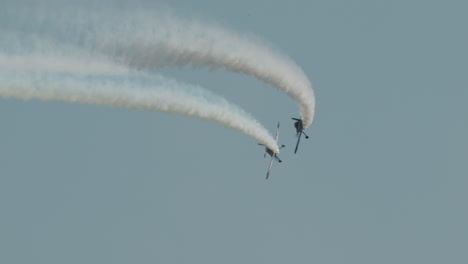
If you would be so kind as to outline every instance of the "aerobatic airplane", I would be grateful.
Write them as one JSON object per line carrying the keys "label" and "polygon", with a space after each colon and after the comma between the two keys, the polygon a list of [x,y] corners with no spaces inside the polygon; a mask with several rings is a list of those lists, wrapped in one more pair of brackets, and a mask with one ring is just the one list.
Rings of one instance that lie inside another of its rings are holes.
{"label": "aerobatic airplane", "polygon": [[304,130],[302,119],[293,118],[292,119],[297,121],[294,123],[294,127],[296,128],[296,135],[298,139],[297,142],[294,153],[296,153],[298,148],[298,146],[302,135],[303,133],[306,139],[310,138],[309,137],[303,130]]}
{"label": "aerobatic airplane", "polygon": [[[266,179],[268,179],[272,166],[274,160],[275,160],[281,163],[282,162],[280,158],[278,157],[276,153],[275,153],[270,149],[264,145],[259,143],[258,143],[259,145],[264,146],[265,146],[265,152],[264,156],[265,158],[268,153],[271,157],[266,177]],[[279,129],[280,123],[278,122],[276,134],[276,144],[278,143],[279,133]],[[283,144],[280,148],[280,149],[286,146],[284,145]]]}

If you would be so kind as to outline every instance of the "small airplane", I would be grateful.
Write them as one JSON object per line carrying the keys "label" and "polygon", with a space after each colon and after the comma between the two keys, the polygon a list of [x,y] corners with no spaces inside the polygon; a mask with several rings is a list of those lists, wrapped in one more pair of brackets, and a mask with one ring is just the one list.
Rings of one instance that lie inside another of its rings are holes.
{"label": "small airplane", "polygon": [[[274,160],[275,160],[281,163],[283,161],[276,155],[278,154],[274,152],[263,144],[258,143],[259,145],[264,146],[265,146],[265,152],[264,156],[265,158],[268,153],[271,157],[266,177],[266,179],[268,179],[272,166]],[[276,143],[278,142],[279,134],[279,129],[280,123],[278,122],[276,134]],[[280,148],[280,149],[286,146],[284,145],[283,144]]]}
{"label": "small airplane", "polygon": [[303,130],[304,130],[302,119],[292,118],[292,119],[297,121],[294,123],[294,127],[296,128],[296,135],[298,138],[298,140],[295,149],[294,153],[296,153],[298,148],[298,147],[302,134],[304,134],[306,139],[310,138],[309,137]]}

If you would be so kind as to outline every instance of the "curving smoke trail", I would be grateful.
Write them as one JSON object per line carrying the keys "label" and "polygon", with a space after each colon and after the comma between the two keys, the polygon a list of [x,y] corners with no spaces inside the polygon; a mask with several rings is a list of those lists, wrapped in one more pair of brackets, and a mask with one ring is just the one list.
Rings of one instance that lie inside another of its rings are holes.
{"label": "curving smoke trail", "polygon": [[63,55],[38,53],[37,52],[26,55],[13,55],[1,53],[1,47],[0,49],[0,70],[23,72],[33,72],[56,73],[72,73],[78,75],[126,75],[130,74],[134,71],[120,65],[117,65],[109,61],[88,57],[72,57]]}
{"label": "curving smoke trail", "polygon": [[147,69],[168,66],[181,66],[189,64],[207,66],[213,68],[224,68],[231,71],[244,73],[255,77],[285,92],[299,103],[305,129],[312,123],[315,109],[315,97],[310,82],[307,77],[298,65],[288,57],[276,51],[261,41],[252,36],[241,35],[216,26],[204,24],[194,21],[185,21],[166,12],[153,12],[132,8],[105,10],[74,9],[70,11],[65,8],[59,11],[43,9],[21,13],[34,23],[26,23],[20,19],[20,12],[7,13],[17,21],[14,25],[24,31],[40,32],[46,30],[51,38],[59,38],[67,41],[71,44],[82,46],[87,50],[107,55],[112,59],[138,69]]}
{"label": "curving smoke trail", "polygon": [[222,98],[198,87],[181,83],[155,75],[138,72],[98,54],[91,54],[90,51],[73,46],[56,39],[48,39],[41,34],[35,34],[18,30],[7,30],[0,33],[0,97],[12,97],[22,99],[58,100],[62,101],[93,104],[105,104],[113,106],[164,112],[183,115],[194,118],[213,121],[251,137],[270,148],[275,152],[279,152],[278,146],[268,131],[246,112]]}
{"label": "curving smoke trail", "polygon": [[4,70],[0,66],[0,96],[6,98],[10,97],[27,100],[33,99],[46,100],[58,100],[72,103],[103,104],[112,106],[163,112],[173,114],[178,114],[194,118],[213,121],[226,127],[236,130],[253,138],[277,152],[279,151],[275,141],[270,135],[268,131],[241,109],[223,99],[197,87],[186,85],[160,77],[148,76],[141,74],[135,74],[119,76],[115,75],[87,75],[67,73],[47,72],[25,70],[21,71]]}

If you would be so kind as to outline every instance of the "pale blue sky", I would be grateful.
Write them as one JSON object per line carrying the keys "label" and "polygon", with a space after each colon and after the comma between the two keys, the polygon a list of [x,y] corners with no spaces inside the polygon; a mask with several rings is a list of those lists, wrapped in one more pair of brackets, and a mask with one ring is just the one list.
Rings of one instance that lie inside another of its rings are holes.
{"label": "pale blue sky", "polygon": [[284,162],[274,165],[269,181],[264,179],[268,161],[252,139],[212,123],[159,113],[78,104],[0,99],[1,142],[0,151],[0,263],[326,263],[468,263],[468,257],[468,192],[468,106],[466,10],[468,6],[464,1],[344,1],[165,1],[176,13],[205,18],[241,32],[252,32],[269,41],[296,61],[312,81],[317,97],[316,118],[308,132],[310,139],[302,142],[297,155],[292,154],[295,141],[292,117],[298,117],[296,103],[279,91],[250,77],[221,70],[163,69],[163,75],[205,87],[242,106],[272,131],[278,120],[282,122],[280,141],[288,146],[280,155]]}

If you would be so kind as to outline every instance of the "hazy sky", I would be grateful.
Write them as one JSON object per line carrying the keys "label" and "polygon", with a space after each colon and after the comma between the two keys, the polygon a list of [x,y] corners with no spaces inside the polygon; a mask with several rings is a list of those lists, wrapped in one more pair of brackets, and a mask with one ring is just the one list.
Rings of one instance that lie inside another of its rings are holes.
{"label": "hazy sky", "polygon": [[176,14],[197,17],[242,32],[253,33],[265,39],[296,61],[311,79],[317,98],[316,117],[308,132],[310,139],[302,141],[297,155],[293,154],[295,141],[292,117],[298,117],[298,105],[283,93],[251,77],[220,70],[177,68],[159,70],[165,76],[204,87],[243,107],[273,132],[277,121],[281,121],[280,143],[287,145],[280,155],[284,162],[274,165],[269,181],[264,181],[269,159],[263,159],[263,150],[250,138],[210,122],[159,113],[101,106],[6,99],[0,98],[0,218],[0,263],[310,263],[468,263],[468,231],[468,139],[468,106],[466,10],[468,5],[461,1],[369,1],[240,1],[179,0],[165,2]]}

